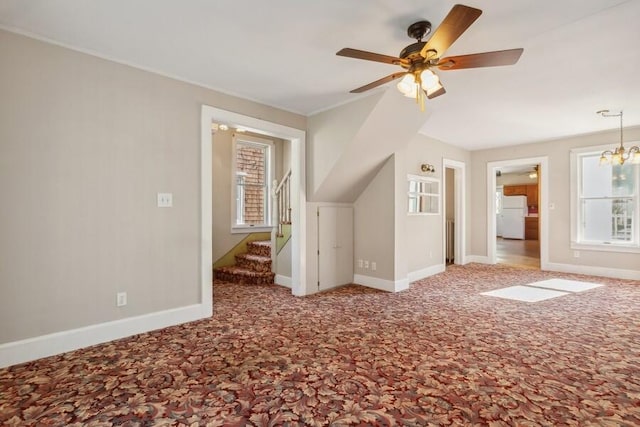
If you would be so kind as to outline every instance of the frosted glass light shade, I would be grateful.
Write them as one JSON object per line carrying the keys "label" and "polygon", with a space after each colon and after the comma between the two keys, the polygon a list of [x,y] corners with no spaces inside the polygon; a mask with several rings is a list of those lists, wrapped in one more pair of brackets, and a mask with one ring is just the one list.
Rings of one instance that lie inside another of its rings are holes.
{"label": "frosted glass light shade", "polygon": [[422,70],[421,76],[422,84],[422,88],[428,91],[433,88],[439,85],[439,79],[437,75],[432,71],[428,69]]}
{"label": "frosted glass light shade", "polygon": [[415,89],[416,85],[414,77],[412,74],[408,73],[403,77],[397,85],[398,90],[406,96],[411,93],[415,93]]}

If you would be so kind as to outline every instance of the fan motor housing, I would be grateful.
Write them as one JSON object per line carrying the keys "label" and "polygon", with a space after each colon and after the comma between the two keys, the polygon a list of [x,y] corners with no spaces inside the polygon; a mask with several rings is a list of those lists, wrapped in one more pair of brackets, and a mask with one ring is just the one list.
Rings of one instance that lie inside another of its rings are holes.
{"label": "fan motor housing", "polygon": [[411,62],[417,59],[424,60],[420,54],[426,42],[419,41],[407,46],[400,52],[399,57],[402,59],[406,59]]}
{"label": "fan motor housing", "polygon": [[421,41],[424,37],[430,34],[431,30],[431,23],[425,19],[414,23],[409,26],[407,30],[407,34],[408,36],[417,40],[417,42],[407,46],[400,52],[399,57],[407,60],[409,64],[403,67],[408,69],[415,61],[423,61],[424,59],[420,54],[426,42]]}

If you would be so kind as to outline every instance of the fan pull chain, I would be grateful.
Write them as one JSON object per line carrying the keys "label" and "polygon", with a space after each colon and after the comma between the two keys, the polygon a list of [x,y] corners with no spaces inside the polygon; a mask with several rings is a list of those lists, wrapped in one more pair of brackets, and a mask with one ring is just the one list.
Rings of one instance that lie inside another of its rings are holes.
{"label": "fan pull chain", "polygon": [[415,74],[416,92],[416,101],[419,105],[421,113],[422,112],[424,112],[425,107],[424,92],[422,89],[422,84],[421,77],[420,73]]}

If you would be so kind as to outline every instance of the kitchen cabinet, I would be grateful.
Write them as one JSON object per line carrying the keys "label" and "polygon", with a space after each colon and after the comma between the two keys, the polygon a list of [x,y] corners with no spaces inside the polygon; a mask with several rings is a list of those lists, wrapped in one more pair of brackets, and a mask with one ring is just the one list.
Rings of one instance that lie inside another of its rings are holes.
{"label": "kitchen cabinet", "polygon": [[527,205],[530,209],[530,207],[535,206],[537,212],[538,202],[538,184],[530,184],[528,185],[505,185],[503,188],[503,192],[504,196],[509,196],[520,195],[527,196]]}
{"label": "kitchen cabinet", "polygon": [[527,195],[527,185],[512,185],[506,186],[506,184],[503,188],[503,192],[504,196]]}
{"label": "kitchen cabinet", "polygon": [[539,217],[533,217],[527,216],[529,217],[525,217],[525,240],[539,240]]}
{"label": "kitchen cabinet", "polygon": [[527,185],[526,188],[527,204],[529,207],[534,206],[538,207],[538,186],[536,185]]}

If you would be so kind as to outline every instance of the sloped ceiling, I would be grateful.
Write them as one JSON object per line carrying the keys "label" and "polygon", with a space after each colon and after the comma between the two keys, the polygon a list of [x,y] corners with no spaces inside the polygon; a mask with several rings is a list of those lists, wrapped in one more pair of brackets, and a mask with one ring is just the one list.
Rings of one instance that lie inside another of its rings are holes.
{"label": "sloped ceiling", "polygon": [[[293,0],[196,0],[185,2],[170,0],[0,0],[0,27],[294,112],[311,115],[367,95],[351,95],[347,91],[396,71],[393,66],[335,56],[335,52],[346,46],[395,56],[412,41],[406,35],[406,27],[416,20],[429,19],[436,28],[454,4],[444,0],[373,0],[363,1],[325,0],[316,2]],[[470,150],[549,139],[616,128],[617,121],[596,116],[596,109],[624,109],[626,125],[640,125],[640,50],[637,45],[640,35],[640,0],[572,0],[554,1],[525,0],[493,1],[469,0],[464,3],[484,10],[482,17],[446,52],[452,55],[521,47],[526,49],[519,63],[510,67],[440,72],[448,93],[429,102],[421,133]]]}

